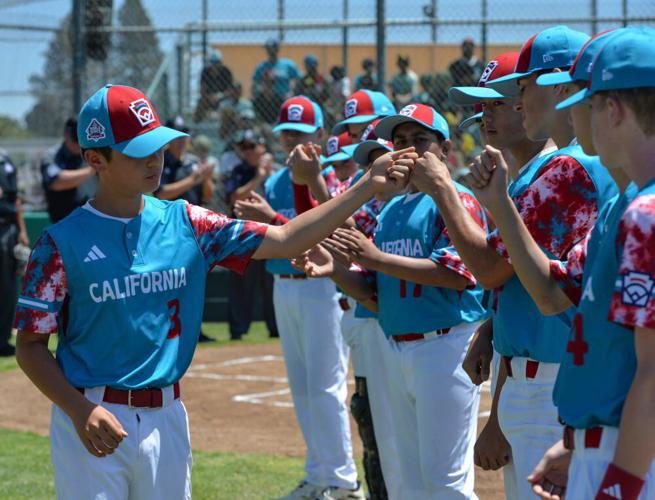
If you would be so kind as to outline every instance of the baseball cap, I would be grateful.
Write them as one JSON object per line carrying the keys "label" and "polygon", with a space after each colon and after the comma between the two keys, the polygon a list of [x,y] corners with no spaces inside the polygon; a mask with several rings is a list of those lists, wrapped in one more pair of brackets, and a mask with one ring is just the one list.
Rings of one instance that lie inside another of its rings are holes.
{"label": "baseball cap", "polygon": [[313,54],[309,54],[304,57],[304,64],[309,67],[317,67],[319,63],[318,57]]}
{"label": "baseball cap", "polygon": [[386,152],[393,150],[393,143],[381,138],[378,138],[375,131],[376,126],[381,120],[378,119],[368,125],[362,134],[360,143],[356,144],[353,151],[353,158],[359,165],[367,165],[369,162],[370,153],[376,150],[382,149]]}
{"label": "baseball cap", "polygon": [[655,88],[655,31],[647,29],[625,29],[613,36],[609,37],[592,62],[590,77],[587,87],[557,105],[556,109],[563,109],[583,101],[599,91],[627,89],[632,88]]}
{"label": "baseball cap", "polygon": [[376,127],[375,131],[378,137],[392,141],[393,130],[398,126],[405,123],[416,123],[434,132],[438,133],[445,139],[449,139],[449,127],[445,118],[430,106],[422,104],[409,104],[402,108],[399,114],[383,118]]}
{"label": "baseball cap", "polygon": [[234,143],[238,145],[247,143],[252,144],[265,144],[264,138],[254,130],[250,129],[238,131],[235,136]]}
{"label": "baseball cap", "polygon": [[312,133],[324,126],[323,114],[319,105],[305,96],[295,96],[286,100],[281,107],[277,123],[273,130],[275,132],[286,130],[293,130],[305,133]]}
{"label": "baseball cap", "polygon": [[174,118],[166,121],[165,126],[172,129],[185,133],[189,133],[189,129],[183,117],[178,115]]}
{"label": "baseball cap", "polygon": [[585,42],[590,38],[587,34],[573,30],[562,24],[542,31],[534,35],[523,44],[514,72],[503,77],[487,81],[487,87],[491,87],[507,97],[512,97],[518,95],[518,80],[539,71],[570,67]]}
{"label": "baseball cap", "polygon": [[457,105],[463,106],[475,104],[482,99],[500,99],[506,97],[495,90],[486,86],[487,81],[496,79],[513,73],[519,57],[519,52],[509,52],[501,55],[489,62],[482,74],[480,78],[477,86],[451,87],[448,92],[449,100]]}
{"label": "baseball cap", "polygon": [[607,30],[593,36],[584,44],[569,70],[565,72],[554,72],[541,75],[537,78],[536,83],[542,86],[547,86],[571,83],[575,81],[583,81],[585,82],[589,80],[591,67],[593,60],[598,52],[607,41],[607,36],[622,31],[620,30]]}
{"label": "baseball cap", "polygon": [[479,103],[474,105],[474,110],[475,114],[461,121],[458,125],[459,130],[466,128],[475,123],[479,123],[483,118],[482,105],[483,104]]}
{"label": "baseball cap", "polygon": [[333,134],[340,134],[347,130],[347,125],[353,123],[363,123],[371,121],[381,117],[394,115],[396,111],[390,99],[384,94],[380,92],[368,90],[359,90],[350,96],[347,100],[344,106],[344,120],[336,124],[332,131]]}
{"label": "baseball cap", "polygon": [[352,145],[351,139],[348,133],[345,132],[337,136],[335,135],[329,137],[326,144],[326,150],[327,156],[322,162],[324,165],[340,161],[344,161],[350,159],[352,156],[352,148],[347,150],[345,148]]}
{"label": "baseball cap", "polygon": [[149,99],[140,90],[127,86],[107,85],[97,91],[87,100],[79,114],[77,133],[80,146],[84,149],[92,148],[109,147],[129,157],[140,158],[150,156],[173,140],[188,134],[162,125]]}

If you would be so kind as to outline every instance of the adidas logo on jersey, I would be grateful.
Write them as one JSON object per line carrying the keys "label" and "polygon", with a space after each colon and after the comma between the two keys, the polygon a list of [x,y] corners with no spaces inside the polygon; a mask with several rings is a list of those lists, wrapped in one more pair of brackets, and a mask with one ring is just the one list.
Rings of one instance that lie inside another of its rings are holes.
{"label": "adidas logo on jersey", "polygon": [[93,245],[91,249],[88,253],[86,259],[85,257],[84,262],[89,262],[104,259],[106,258],[106,255],[95,245]]}
{"label": "adidas logo on jersey", "polygon": [[621,500],[623,498],[622,497],[620,485],[618,483],[614,485],[604,489],[603,493],[609,496],[609,497]]}

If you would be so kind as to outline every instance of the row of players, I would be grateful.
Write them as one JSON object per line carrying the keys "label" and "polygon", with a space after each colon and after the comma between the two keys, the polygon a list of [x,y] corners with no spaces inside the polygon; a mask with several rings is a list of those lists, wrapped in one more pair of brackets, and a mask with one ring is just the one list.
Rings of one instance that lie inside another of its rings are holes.
{"label": "row of players", "polygon": [[[189,364],[199,323],[203,273],[214,264],[242,270],[250,258],[295,258],[295,269],[285,260],[270,263],[276,279],[274,300],[295,410],[308,447],[305,481],[287,498],[361,498],[352,456],[345,404],[346,349],[338,332],[340,321],[352,348],[359,395],[367,385],[378,449],[366,449],[379,458],[390,498],[473,498],[473,460],[480,382],[487,378],[491,337],[498,356],[491,417],[479,440],[476,461],[485,468],[504,467],[507,498],[529,498],[533,493],[549,498],[652,498],[652,383],[651,298],[655,276],[649,251],[653,230],[652,160],[655,147],[650,119],[654,104],[653,31],[625,28],[591,38],[559,25],[536,34],[515,54],[506,54],[489,63],[478,87],[450,89],[451,99],[461,104],[481,104],[483,133],[488,144],[466,179],[473,192],[452,181],[444,160],[450,146],[447,123],[434,109],[418,104],[379,112],[369,92],[347,101],[342,128],[356,138],[367,124],[365,142],[348,149],[338,137],[327,142],[335,169],[319,173],[320,108],[303,97],[293,98],[283,105],[278,126],[291,166],[270,179],[266,194],[272,208],[287,209],[268,218],[274,225],[230,220],[181,202],[165,203],[141,197],[158,183],[162,147],[178,133],[161,126],[148,100],[134,88],[106,87],[89,100],[81,112],[78,132],[87,162],[99,171],[100,188],[94,200],[45,233],[34,250],[17,311],[18,361],[37,386],[54,402],[52,436],[57,494],[68,499],[80,496],[80,467],[89,477],[82,493],[139,491],[138,497],[180,498],[190,494],[190,445],[178,382]],[[140,273],[140,291],[118,298],[111,291],[112,281],[127,282]],[[170,268],[186,278],[154,291],[154,274]],[[143,450],[144,429],[158,429],[147,465],[133,455]],[[42,334],[62,334],[55,365]],[[359,303],[339,301],[334,286],[321,277],[328,277]],[[365,173],[347,172],[350,156],[371,168]],[[87,249],[101,249],[102,266],[90,266]],[[240,206],[243,213],[266,206],[256,198]],[[106,290],[99,302],[90,290]],[[366,202],[375,191],[382,201]],[[337,229],[352,214],[349,227]],[[90,456],[111,455],[100,462]]]}

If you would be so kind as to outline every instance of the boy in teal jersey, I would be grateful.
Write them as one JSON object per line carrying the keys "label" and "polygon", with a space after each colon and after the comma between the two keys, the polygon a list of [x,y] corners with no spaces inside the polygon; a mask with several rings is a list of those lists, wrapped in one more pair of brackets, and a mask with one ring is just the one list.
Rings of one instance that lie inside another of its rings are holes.
{"label": "boy in teal jersey", "polygon": [[[461,364],[472,334],[486,313],[480,304],[481,291],[451,245],[437,206],[431,199],[413,188],[410,192],[394,198],[381,210],[375,230],[373,243],[358,231],[338,230],[332,239],[323,243],[328,247],[348,254],[350,258],[375,274],[375,282],[370,281],[363,273],[350,272],[337,281],[349,295],[377,310],[380,324],[391,345],[389,369],[389,397],[400,466],[400,499],[474,498],[473,449],[480,393],[461,369]],[[383,119],[376,127],[377,136],[393,142],[395,148],[412,146],[422,155],[444,158],[450,146],[448,126],[443,117],[430,107],[413,103],[404,108],[400,114]],[[486,230],[485,214],[467,189],[459,185],[461,197],[472,217]],[[307,258],[306,265],[310,273],[329,272],[330,266],[322,264],[325,257],[313,252]]]}
{"label": "boy in teal jersey", "polygon": [[[139,90],[121,86],[106,86],[93,95],[80,112],[78,135],[87,162],[99,175],[98,195],[91,202],[44,232],[32,253],[16,313],[18,363],[35,385],[54,403],[51,432],[56,491],[60,498],[190,498],[191,456],[186,412],[180,400],[179,380],[189,366],[199,334],[206,272],[218,264],[241,272],[252,258],[281,258],[299,254],[329,234],[376,192],[394,189],[402,176],[385,172],[394,159],[386,157],[344,195],[280,228],[230,219],[182,201],[166,202],[142,196],[157,189],[162,170],[163,150],[167,143],[183,134],[162,126],[151,103]],[[47,349],[48,334],[60,334],[56,360]]]}

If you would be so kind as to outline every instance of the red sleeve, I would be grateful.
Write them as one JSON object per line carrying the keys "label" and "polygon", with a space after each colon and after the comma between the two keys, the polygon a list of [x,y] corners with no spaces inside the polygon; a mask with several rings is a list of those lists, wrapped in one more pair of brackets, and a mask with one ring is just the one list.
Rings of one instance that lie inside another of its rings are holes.
{"label": "red sleeve", "polygon": [[277,212],[275,214],[269,223],[271,225],[273,225],[277,226],[286,224],[289,220],[288,218],[281,214]]}
{"label": "red sleeve", "polygon": [[294,199],[294,203],[297,215],[303,213],[317,206],[318,206],[318,202],[313,198],[307,185],[300,185],[292,182],[293,187]]}

